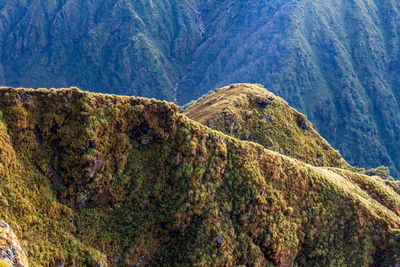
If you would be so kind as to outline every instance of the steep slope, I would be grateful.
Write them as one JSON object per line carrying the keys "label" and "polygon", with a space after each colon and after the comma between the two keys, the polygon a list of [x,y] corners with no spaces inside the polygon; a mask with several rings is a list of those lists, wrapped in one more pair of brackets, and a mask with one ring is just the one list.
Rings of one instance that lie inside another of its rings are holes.
{"label": "steep slope", "polygon": [[177,105],[149,99],[93,94],[74,89],[54,90],[35,90],[0,88],[0,95],[0,188],[1,196],[0,215],[12,228],[20,240],[32,266],[47,266],[51,264],[67,264],[123,266],[140,265],[199,265],[310,266],[394,265],[399,257],[400,198],[397,183],[353,173],[345,169],[315,167],[269,150],[258,144],[239,140],[210,129],[179,114]]}
{"label": "steep slope", "polygon": [[305,115],[300,113],[288,105],[286,101],[267,91],[262,85],[252,84],[237,84],[214,90],[208,95],[203,97],[198,101],[184,107],[183,114],[196,121],[211,128],[232,136],[242,140],[249,140],[260,144],[267,148],[288,156],[304,161],[315,166],[325,166],[347,168],[351,168],[341,156],[338,151],[335,150],[315,131]]}
{"label": "steep slope", "polygon": [[296,0],[292,1],[221,1],[217,3],[208,0],[200,16],[211,26],[206,28],[205,38],[195,53],[193,63],[180,84],[178,92],[182,103],[199,97],[215,87],[220,87],[230,83],[245,82],[261,83],[271,91],[283,97],[293,106],[306,114],[325,138],[338,149],[351,164],[367,167],[375,167],[382,164],[390,167],[393,173],[398,177],[400,165],[400,153],[397,148],[400,140],[399,102],[400,84],[398,76],[400,53],[400,5],[398,1],[358,0],[353,1]]}
{"label": "steep slope", "polygon": [[92,88],[99,92],[109,92],[121,94],[138,95],[172,100],[175,94],[174,89],[183,69],[182,63],[201,37],[201,29],[194,0],[179,1],[175,0],[132,1],[128,0],[97,0],[93,1],[83,0],[37,0],[23,1],[11,0],[9,1],[0,1],[0,85],[39,87],[48,87],[79,86],[87,89]]}
{"label": "steep slope", "polygon": [[397,148],[400,141],[399,101],[400,97],[399,65],[400,59],[400,5],[398,1],[358,0],[353,1],[295,0],[256,1],[210,0],[205,1],[187,0],[183,1],[83,0],[32,0],[28,1],[2,0],[0,4],[0,84],[13,86],[50,87],[77,86],[94,91],[151,97],[185,103],[197,98],[214,88],[237,82],[260,82],[275,93],[283,97],[294,107],[306,114],[325,138],[336,147],[351,164],[365,167],[388,166],[396,177],[400,175],[400,153]]}

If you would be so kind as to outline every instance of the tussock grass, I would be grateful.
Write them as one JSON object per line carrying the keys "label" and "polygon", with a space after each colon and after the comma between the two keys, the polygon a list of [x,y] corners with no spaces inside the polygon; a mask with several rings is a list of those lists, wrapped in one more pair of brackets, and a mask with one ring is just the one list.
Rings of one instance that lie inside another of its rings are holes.
{"label": "tussock grass", "polygon": [[[149,99],[87,93],[74,88],[59,90],[34,90],[2,88],[0,92],[0,109],[3,114],[0,126],[0,167],[1,218],[10,224],[26,252],[31,266],[48,266],[62,259],[69,265],[80,263],[84,267],[103,263],[109,266],[150,265],[222,266],[227,265],[282,266],[305,266],[311,263],[316,266],[354,266],[380,264],[392,264],[397,261],[399,220],[397,206],[398,196],[392,185],[348,170],[317,167],[307,164],[325,143],[312,129],[304,130],[299,127],[297,121],[299,115],[277,97],[267,109],[276,116],[276,123],[288,122],[289,126],[272,124],[275,130],[290,129],[302,138],[300,144],[292,141],[295,148],[311,150],[305,159],[294,159],[299,155],[293,148],[293,158],[283,155],[254,142],[244,141],[209,128],[180,114],[175,104]],[[329,147],[323,154],[327,166],[342,167],[334,161],[339,154]],[[233,87],[230,93],[241,107],[253,103]],[[271,137],[275,145],[283,149],[288,147],[278,139],[287,137],[278,133]],[[229,108],[234,108],[224,97],[219,99]],[[257,116],[262,111],[255,108],[253,117]],[[250,94],[255,90],[244,87]],[[222,89],[213,96],[226,91]],[[220,106],[215,102],[209,106]]]}

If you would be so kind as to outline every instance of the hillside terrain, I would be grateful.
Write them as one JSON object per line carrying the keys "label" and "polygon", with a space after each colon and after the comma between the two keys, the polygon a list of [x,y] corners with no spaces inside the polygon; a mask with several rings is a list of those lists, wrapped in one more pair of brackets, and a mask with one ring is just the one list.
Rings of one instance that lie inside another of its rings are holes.
{"label": "hillside terrain", "polygon": [[331,147],[329,143],[318,134],[313,128],[307,117],[288,105],[286,101],[266,90],[263,86],[255,84],[239,84],[228,86],[214,91],[195,102],[184,107],[183,114],[196,121],[211,128],[232,136],[242,140],[252,141],[260,144],[269,149],[316,166],[327,166],[351,169],[351,167],[342,157],[339,152]]}
{"label": "hillside terrain", "polygon": [[382,164],[390,167],[393,173],[398,176],[400,164],[399,144],[400,140],[399,102],[400,88],[399,74],[400,64],[400,3],[396,1],[362,0],[348,1],[300,0],[286,1],[226,1],[215,3],[209,0],[202,15],[203,19],[209,21],[206,32],[207,36],[196,51],[190,70],[183,79],[178,91],[182,103],[197,98],[211,89],[231,83],[244,82],[260,83],[273,92],[284,98],[294,107],[305,113],[314,124],[316,128],[351,164],[367,167],[374,167]]}
{"label": "hillside terrain", "polygon": [[143,0],[97,0],[93,1],[83,0],[30,0],[26,1],[10,0],[0,0],[0,84],[13,86],[40,87],[63,87],[72,85],[87,89],[92,88],[98,92],[110,92],[120,94],[145,96],[172,100],[175,95],[174,91],[177,81],[183,70],[183,62],[201,38],[201,28],[194,0],[155,0],[151,1]]}
{"label": "hillside terrain", "polygon": [[[31,266],[71,265],[90,266],[169,266],[173,265],[194,266],[230,266],[234,265],[269,266],[393,266],[398,262],[400,245],[400,191],[396,182],[352,172],[344,161],[336,161],[339,156],[307,123],[309,128],[303,127],[294,117],[306,117],[292,109],[279,97],[265,108],[277,118],[274,122],[289,125],[270,125],[283,134],[271,135],[272,147],[300,159],[294,159],[268,149],[254,142],[243,141],[209,128],[182,115],[175,104],[150,99],[88,93],[74,88],[58,90],[37,90],[2,87],[0,94],[0,232],[5,227],[14,232]],[[251,103],[251,97],[256,96],[265,101],[274,96],[257,86],[243,85],[224,90],[234,90],[238,104]],[[292,149],[305,149],[310,149],[310,157],[300,158]],[[289,131],[303,138],[303,145],[290,140]],[[322,152],[323,164],[310,158]],[[287,119],[280,117],[279,108],[289,111]],[[287,135],[289,146],[285,146],[278,137]],[[226,105],[226,100],[221,96],[221,106]],[[214,100],[211,93],[204,101]],[[317,167],[303,161],[325,166]],[[195,103],[191,112],[195,117]],[[321,146],[330,148],[320,152]],[[249,127],[250,137],[254,128]]]}
{"label": "hillside terrain", "polygon": [[306,114],[318,130],[351,164],[370,168],[382,165],[389,166],[394,176],[400,176],[400,121],[399,117],[400,85],[399,77],[400,61],[400,5],[398,1],[359,0],[349,1],[300,0],[238,1],[155,0],[151,1],[137,0],[88,1],[74,0],[0,0],[0,85],[34,87],[64,87],[75,86],[92,91],[151,97],[183,104],[199,97],[214,88],[237,82],[251,82],[260,83],[273,92],[287,100],[289,104]]}

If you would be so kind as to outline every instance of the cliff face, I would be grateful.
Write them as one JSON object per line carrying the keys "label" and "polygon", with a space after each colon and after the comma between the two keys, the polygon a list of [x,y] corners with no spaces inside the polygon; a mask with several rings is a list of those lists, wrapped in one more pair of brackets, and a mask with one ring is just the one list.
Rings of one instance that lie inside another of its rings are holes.
{"label": "cliff face", "polygon": [[[47,266],[51,264],[70,264],[123,266],[136,265],[239,265],[306,266],[396,264],[399,246],[400,202],[397,184],[375,177],[364,176],[344,169],[313,166],[266,149],[259,144],[239,140],[204,126],[181,115],[176,105],[154,100],[87,93],[74,89],[52,90],[34,90],[2,88],[0,92],[0,149],[1,174],[0,189],[1,197],[0,216],[11,226],[22,243],[32,266]],[[277,100],[283,108],[288,109],[281,100]]]}

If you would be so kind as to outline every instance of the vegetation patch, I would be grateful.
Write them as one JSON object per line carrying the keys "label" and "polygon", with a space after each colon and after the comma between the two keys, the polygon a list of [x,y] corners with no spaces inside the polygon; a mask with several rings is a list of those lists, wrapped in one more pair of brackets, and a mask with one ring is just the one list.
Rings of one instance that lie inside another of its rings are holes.
{"label": "vegetation patch", "polygon": [[[3,114],[0,126],[0,218],[12,228],[18,238],[31,266],[49,266],[57,264],[88,266],[130,266],[134,265],[165,266],[230,266],[234,265],[269,266],[353,266],[381,264],[392,265],[398,261],[400,220],[398,205],[398,193],[393,182],[352,172],[336,152],[312,128],[302,129],[297,123],[298,113],[287,106],[284,101],[269,94],[265,96],[255,95],[256,101],[241,96],[241,91],[234,88],[229,89],[238,106],[227,104],[226,117],[250,124],[242,128],[233,127],[232,134],[244,132],[262,124],[262,115],[269,114],[277,119],[267,123],[278,133],[271,135],[260,134],[260,144],[241,140],[209,128],[179,113],[175,104],[149,99],[87,93],[74,88],[58,90],[35,90],[7,88],[0,89],[0,109]],[[292,158],[265,148],[268,136],[278,152],[286,151]],[[325,163],[310,165],[318,153],[322,154]],[[291,135],[301,137],[301,143],[285,138]],[[223,132],[231,131],[232,124],[224,125]],[[297,149],[304,151],[304,159],[300,159]],[[247,113],[239,106],[250,105]],[[219,102],[226,104],[226,98],[219,98]]]}

